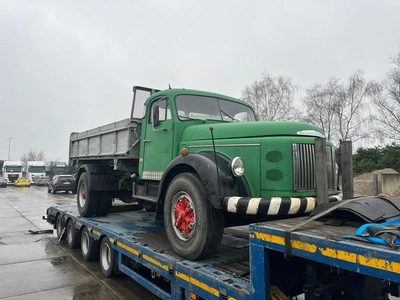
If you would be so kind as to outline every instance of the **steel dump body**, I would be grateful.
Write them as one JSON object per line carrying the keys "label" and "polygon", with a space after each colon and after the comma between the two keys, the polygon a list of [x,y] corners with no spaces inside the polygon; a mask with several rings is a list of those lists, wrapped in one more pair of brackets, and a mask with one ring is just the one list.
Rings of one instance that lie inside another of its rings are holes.
{"label": "steel dump body", "polygon": [[70,160],[83,159],[104,159],[125,158],[134,159],[139,157],[139,140],[141,129],[141,120],[137,119],[131,119],[127,118],[122,120],[101,126],[82,132],[73,132],[70,136]]}

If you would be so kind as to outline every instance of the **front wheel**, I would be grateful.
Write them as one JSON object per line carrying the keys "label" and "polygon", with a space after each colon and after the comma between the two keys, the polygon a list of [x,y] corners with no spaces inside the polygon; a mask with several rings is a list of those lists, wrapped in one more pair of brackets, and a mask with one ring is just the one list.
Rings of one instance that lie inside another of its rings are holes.
{"label": "front wheel", "polygon": [[89,179],[88,174],[84,173],[80,176],[78,184],[77,203],[79,214],[84,217],[91,217],[95,215],[97,211],[98,207],[99,200],[95,192],[90,191]]}
{"label": "front wheel", "polygon": [[190,260],[200,259],[209,255],[217,250],[222,238],[224,227],[224,215],[222,211],[216,209],[209,203],[203,183],[197,175],[192,173],[183,173],[174,178],[167,190],[164,206],[164,219],[166,232],[170,243],[176,253]]}

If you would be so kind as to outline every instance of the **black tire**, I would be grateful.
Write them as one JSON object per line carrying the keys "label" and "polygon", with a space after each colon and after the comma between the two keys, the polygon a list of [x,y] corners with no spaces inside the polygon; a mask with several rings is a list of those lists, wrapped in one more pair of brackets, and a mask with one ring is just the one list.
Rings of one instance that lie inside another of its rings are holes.
{"label": "black tire", "polygon": [[49,187],[48,188],[48,193],[51,193],[51,191]]}
{"label": "black tire", "polygon": [[144,202],[142,204],[144,208],[147,212],[155,212],[156,210],[156,204],[154,203],[142,201]]}
{"label": "black tire", "polygon": [[[209,255],[217,250],[222,238],[224,227],[224,212],[216,209],[209,203],[203,183],[197,175],[192,173],[182,173],[173,179],[167,191],[164,206],[164,215],[165,229],[170,243],[176,253],[190,260],[200,259]],[[177,215],[180,211],[185,220],[179,224],[176,224]],[[186,228],[187,232],[181,233]],[[191,207],[193,210],[186,210]]]}
{"label": "black tire", "polygon": [[99,252],[99,246],[98,242],[91,237],[87,228],[86,226],[82,231],[81,236],[81,249],[82,257],[87,261],[94,260],[98,258]]}
{"label": "black tire", "polygon": [[88,175],[84,173],[80,176],[78,184],[77,201],[78,210],[80,215],[84,217],[92,217],[97,213],[99,201],[99,193],[91,192],[90,189],[90,183]]}
{"label": "black tire", "polygon": [[51,194],[56,194],[56,190],[55,187],[53,187],[51,192],[53,193]]}
{"label": "black tire", "polygon": [[96,216],[106,216],[110,211],[112,206],[112,202],[113,198],[112,199],[112,194],[108,192],[101,192],[100,196],[100,200],[98,206],[97,213],[96,211]]}
{"label": "black tire", "polygon": [[115,259],[115,250],[113,249],[111,244],[109,238],[105,237],[102,241],[100,247],[99,257],[100,259],[100,264],[101,270],[105,277],[109,278],[115,276],[115,271],[117,267],[117,265]]}
{"label": "black tire", "polygon": [[[58,240],[61,240],[66,238],[66,235],[63,224],[62,223],[62,219],[60,214],[58,214],[56,218],[56,228],[57,236]],[[61,234],[62,236],[60,239]]]}
{"label": "black tire", "polygon": [[75,228],[72,220],[70,219],[67,224],[66,231],[66,240],[69,247],[70,248],[72,249],[79,248],[80,244],[80,238],[81,238],[79,234],[80,232]]}

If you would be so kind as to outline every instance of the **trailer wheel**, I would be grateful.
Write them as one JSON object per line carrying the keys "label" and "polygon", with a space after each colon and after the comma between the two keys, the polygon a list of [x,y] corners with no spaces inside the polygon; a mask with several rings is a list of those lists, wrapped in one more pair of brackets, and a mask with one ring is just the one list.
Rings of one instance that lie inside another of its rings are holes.
{"label": "trailer wheel", "polygon": [[86,226],[82,231],[81,236],[81,249],[82,257],[87,261],[93,260],[97,258],[98,258],[99,251],[99,247],[98,242],[91,238],[88,230]]}
{"label": "trailer wheel", "polygon": [[67,229],[66,238],[69,248],[74,249],[79,247],[80,245],[80,241],[79,230],[78,232],[75,228],[72,220],[69,220],[67,224]]}
{"label": "trailer wheel", "polygon": [[190,173],[182,173],[174,178],[167,190],[164,206],[164,219],[166,232],[170,243],[176,253],[190,260],[202,258],[207,256],[216,251],[221,241],[224,228],[224,216],[223,212],[212,207],[207,198],[205,188],[201,180],[196,174]]}
{"label": "trailer wheel", "polygon": [[49,190],[46,192],[51,193],[51,191],[49,187],[48,188],[47,190]]}
{"label": "trailer wheel", "polygon": [[53,186],[52,193],[52,194],[56,194],[56,190]]}
{"label": "trailer wheel", "polygon": [[56,228],[57,236],[58,240],[61,240],[66,238],[66,234],[64,228],[63,224],[62,226],[62,221],[61,214],[58,214],[56,218]]}
{"label": "trailer wheel", "polygon": [[87,174],[85,173],[84,173],[80,176],[78,184],[77,203],[79,214],[84,217],[92,217],[97,212],[98,206],[98,200],[99,200],[96,196],[94,192],[90,192],[89,187],[89,179]]}
{"label": "trailer wheel", "polygon": [[100,265],[103,275],[108,278],[115,276],[116,263],[115,262],[115,252],[111,245],[109,238],[105,237],[102,241],[100,247]]}
{"label": "trailer wheel", "polygon": [[111,193],[107,192],[101,192],[100,196],[100,200],[98,206],[97,213],[96,211],[96,216],[105,216],[110,212],[112,204],[112,197]]}

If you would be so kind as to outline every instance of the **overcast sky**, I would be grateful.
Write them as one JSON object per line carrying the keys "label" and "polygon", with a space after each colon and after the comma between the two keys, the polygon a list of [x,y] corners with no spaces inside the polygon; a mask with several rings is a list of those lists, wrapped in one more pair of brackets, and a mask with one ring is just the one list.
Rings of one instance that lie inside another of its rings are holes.
{"label": "overcast sky", "polygon": [[366,79],[382,80],[390,67],[389,58],[400,51],[400,1],[266,1],[208,1],[160,1],[107,1],[103,0],[83,1],[37,1],[0,0],[0,159],[8,159],[9,140],[11,136],[11,160],[17,160],[30,150],[44,151],[47,159],[68,160],[69,134],[74,131],[82,131],[129,117],[133,84],[163,89],[170,86],[207,90],[239,97],[244,88],[260,78],[263,72],[291,77],[294,83],[305,89],[318,82],[325,83],[331,76],[346,80],[350,74],[358,69],[364,70]]}

